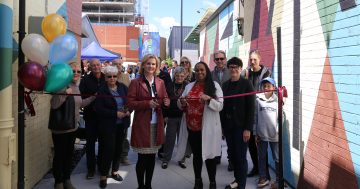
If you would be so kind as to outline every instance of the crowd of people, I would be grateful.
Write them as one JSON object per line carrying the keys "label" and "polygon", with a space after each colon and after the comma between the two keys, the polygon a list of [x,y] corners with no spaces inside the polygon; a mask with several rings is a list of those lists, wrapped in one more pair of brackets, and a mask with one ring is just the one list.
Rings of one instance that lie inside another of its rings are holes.
{"label": "crowd of people", "polygon": [[[207,170],[210,189],[217,189],[216,172],[221,156],[221,141],[225,138],[227,146],[228,171],[234,171],[234,181],[225,186],[225,189],[245,189],[247,177],[259,176],[258,187],[269,185],[271,180],[268,168],[267,148],[270,146],[275,164],[277,178],[271,183],[271,188],[277,188],[279,159],[277,118],[278,112],[276,85],[269,69],[260,64],[261,60],[260,52],[256,50],[249,53],[249,68],[243,69],[243,61],[235,56],[227,60],[225,51],[219,50],[212,55],[216,67],[211,72],[207,63],[200,61],[193,66],[189,57],[181,56],[179,65],[175,59],[171,65],[150,54],[144,57],[139,66],[124,71],[121,58],[108,62],[101,63],[98,59],[83,61],[81,67],[75,63],[71,63],[74,75],[73,82],[62,92],[68,94],[79,94],[83,96],[74,96],[75,104],[73,108],[75,109],[74,121],[76,126],[79,120],[79,112],[82,107],[86,128],[86,146],[87,172],[86,179],[94,179],[96,169],[100,174],[99,187],[107,188],[107,178],[110,177],[118,181],[124,180],[119,173],[120,164],[129,165],[128,154],[130,147],[138,154],[135,170],[139,189],[151,189],[156,157],[162,161],[161,168],[167,169],[171,160],[176,161],[180,168],[186,169],[186,158],[193,157],[194,189],[203,189],[203,183],[201,175],[202,166],[204,161]],[[62,131],[52,130],[55,153],[53,163],[53,172],[55,179],[55,189],[75,189],[70,180],[71,168],[71,159],[74,147],[76,127],[71,129]],[[51,107],[55,109],[61,106],[69,96],[63,95],[54,95],[51,100]],[[248,163],[246,157],[248,149],[254,166],[248,174]],[[228,98],[222,97],[251,92],[251,95]],[[127,138],[128,127],[132,127],[130,143]],[[98,154],[95,153],[95,145],[98,140]],[[257,94],[253,93],[262,90],[266,91]],[[178,146],[174,155],[175,143]]]}

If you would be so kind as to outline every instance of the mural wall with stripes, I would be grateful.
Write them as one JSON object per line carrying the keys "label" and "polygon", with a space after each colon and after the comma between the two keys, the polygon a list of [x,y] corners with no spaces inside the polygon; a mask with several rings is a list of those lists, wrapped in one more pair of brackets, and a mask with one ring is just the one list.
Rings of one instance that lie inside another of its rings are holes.
{"label": "mural wall with stripes", "polygon": [[242,1],[236,0],[221,11],[200,33],[200,56],[209,63],[210,67],[214,67],[211,55],[217,50],[225,50],[228,57],[237,56],[242,58],[246,68],[249,50],[258,49],[261,53],[261,63],[274,71],[273,77],[277,80],[277,41],[276,28],[281,26],[282,54],[282,84],[287,87],[289,96],[284,106],[285,116],[284,133],[284,175],[289,184],[295,188],[360,188],[360,75],[360,0],[256,0],[244,2],[244,36],[238,36],[235,17],[237,13],[233,7],[242,6]]}

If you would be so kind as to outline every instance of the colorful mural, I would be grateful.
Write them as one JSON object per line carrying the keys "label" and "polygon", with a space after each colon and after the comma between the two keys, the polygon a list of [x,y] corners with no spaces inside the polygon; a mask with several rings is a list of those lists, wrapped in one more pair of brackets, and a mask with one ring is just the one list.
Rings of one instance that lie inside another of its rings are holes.
{"label": "colorful mural", "polygon": [[149,32],[147,33],[141,33],[142,36],[141,36],[139,40],[141,43],[139,51],[139,57],[140,61],[146,54],[153,54],[158,57],[160,56],[160,36],[158,32]]}
{"label": "colorful mural", "polygon": [[[284,145],[284,176],[289,185],[296,188],[360,188],[360,131],[359,127],[360,119],[360,94],[358,89],[360,84],[360,11],[359,0],[309,0],[305,1],[295,0],[262,0],[246,1],[244,9],[244,18],[247,26],[251,27],[244,30],[244,36],[239,36],[237,30],[234,7],[239,6],[240,1],[235,0],[219,11],[217,16],[213,17],[200,33],[200,55],[202,59],[209,62],[210,67],[214,67],[211,55],[217,50],[225,50],[228,57],[236,56],[247,58],[247,53],[253,49],[258,49],[261,53],[263,65],[273,69],[275,77],[277,74],[277,67],[276,52],[277,44],[276,27],[282,27],[282,65],[283,85],[287,87],[289,96],[284,106],[285,120],[283,137]],[[247,60],[243,59],[246,66]]]}

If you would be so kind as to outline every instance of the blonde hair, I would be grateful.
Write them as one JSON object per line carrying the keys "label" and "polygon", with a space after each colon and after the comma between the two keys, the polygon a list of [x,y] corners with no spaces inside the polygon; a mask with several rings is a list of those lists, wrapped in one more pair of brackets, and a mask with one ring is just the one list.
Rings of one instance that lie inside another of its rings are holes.
{"label": "blonde hair", "polygon": [[184,56],[183,55],[180,59],[180,65],[181,67],[181,62],[184,61],[190,62],[189,63],[189,67],[187,71],[189,71],[187,72],[191,74],[192,72],[192,68],[191,61],[188,57]]}
{"label": "blonde hair", "polygon": [[152,54],[148,54],[144,56],[142,60],[140,65],[139,74],[144,75],[144,68],[146,63],[151,59],[155,59],[156,63],[156,70],[154,74],[154,76],[158,75],[160,72],[160,63],[159,59],[154,55]]}

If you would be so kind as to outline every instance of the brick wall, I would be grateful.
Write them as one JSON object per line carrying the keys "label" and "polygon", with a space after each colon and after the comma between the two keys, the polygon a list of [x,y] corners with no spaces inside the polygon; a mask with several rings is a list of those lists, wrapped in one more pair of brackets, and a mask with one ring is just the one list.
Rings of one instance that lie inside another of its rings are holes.
{"label": "brick wall", "polygon": [[139,29],[135,27],[131,26],[126,26],[104,25],[100,25],[92,24],[93,28],[101,46],[104,48],[121,54],[124,60],[125,61],[138,62],[138,48],[134,49],[133,50],[130,46],[130,40],[133,40],[134,42],[138,41],[139,35]]}

